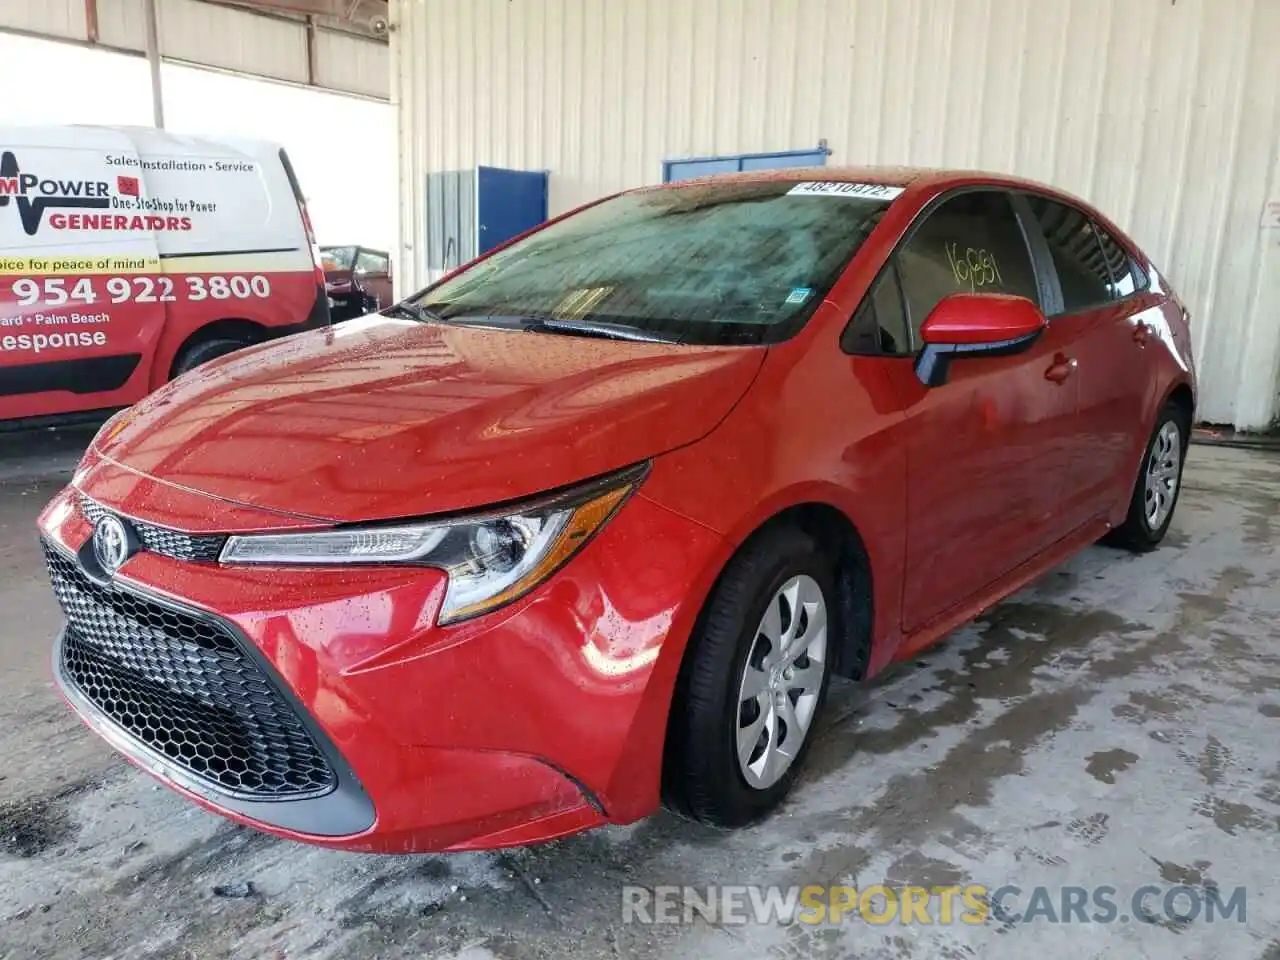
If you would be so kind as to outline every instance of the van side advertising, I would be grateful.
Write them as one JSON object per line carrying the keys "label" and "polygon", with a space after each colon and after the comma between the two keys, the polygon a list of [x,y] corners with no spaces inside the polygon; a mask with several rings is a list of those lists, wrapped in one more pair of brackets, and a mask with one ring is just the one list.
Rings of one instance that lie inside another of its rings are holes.
{"label": "van side advertising", "polygon": [[175,137],[150,129],[64,128],[0,129],[0,421],[126,406],[198,363],[258,341],[328,323],[327,302],[306,212],[282,151],[270,144]]}

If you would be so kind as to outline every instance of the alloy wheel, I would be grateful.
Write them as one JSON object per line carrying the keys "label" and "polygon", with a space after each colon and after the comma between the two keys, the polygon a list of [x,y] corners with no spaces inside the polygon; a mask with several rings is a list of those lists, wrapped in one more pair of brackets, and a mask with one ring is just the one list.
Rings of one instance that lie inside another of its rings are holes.
{"label": "alloy wheel", "polygon": [[784,776],[803,746],[818,706],[826,670],[828,621],[826,601],[818,582],[805,574],[789,578],[774,594],[757,629],[745,666],[737,703],[737,751],[740,769],[748,785],[760,791],[770,788]]}
{"label": "alloy wheel", "polygon": [[1145,481],[1144,506],[1145,518],[1150,529],[1156,531],[1163,525],[1173,508],[1179,483],[1182,452],[1182,445],[1180,429],[1177,423],[1171,420],[1164,423],[1157,434],[1149,454]]}

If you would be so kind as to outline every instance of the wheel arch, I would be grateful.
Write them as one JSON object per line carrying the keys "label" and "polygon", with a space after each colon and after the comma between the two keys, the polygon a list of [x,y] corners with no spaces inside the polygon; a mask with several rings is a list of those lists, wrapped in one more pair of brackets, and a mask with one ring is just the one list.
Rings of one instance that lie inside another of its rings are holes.
{"label": "wheel arch", "polygon": [[1169,389],[1157,411],[1170,404],[1177,406],[1183,414],[1186,429],[1183,439],[1184,452],[1189,441],[1191,429],[1194,423],[1195,399],[1191,386],[1185,381],[1179,381]]}
{"label": "wheel arch", "polygon": [[[758,539],[779,526],[788,526],[800,530],[815,540],[819,548],[831,558],[835,571],[840,630],[831,667],[833,675],[859,680],[867,675],[874,635],[874,595],[870,554],[858,528],[846,512],[825,499],[806,498],[775,507],[761,519],[756,519],[743,535],[730,538],[733,547],[720,557],[709,586],[698,600],[699,606],[680,653],[677,673],[683,674],[718,588],[732,561]],[[680,681],[674,677],[668,692],[660,769],[661,791],[666,805],[678,810],[684,809],[677,790],[672,789],[673,761],[680,752],[675,730]]]}
{"label": "wheel arch", "polygon": [[242,318],[229,317],[215,320],[200,327],[193,331],[177,346],[169,360],[165,373],[168,379],[172,379],[176,367],[185,353],[194,347],[211,340],[220,339],[242,340],[245,346],[256,344],[268,338],[269,332],[267,327],[257,322]]}
{"label": "wheel arch", "polygon": [[763,517],[747,522],[745,531],[729,538],[732,548],[719,558],[709,585],[697,600],[698,608],[680,655],[681,662],[685,660],[723,577],[731,562],[754,541],[778,525],[790,525],[807,533],[832,560],[836,575],[841,628],[833,669],[835,675],[857,680],[866,677],[875,631],[874,573],[870,551],[854,520],[842,509],[826,499],[809,497],[773,507]]}
{"label": "wheel arch", "polygon": [[875,614],[872,563],[863,537],[850,517],[836,506],[824,501],[809,500],[781,509],[760,525],[735,550],[735,554],[766,530],[777,525],[792,525],[812,537],[833,563],[841,628],[832,669],[835,675],[859,681],[865,677],[870,659]]}

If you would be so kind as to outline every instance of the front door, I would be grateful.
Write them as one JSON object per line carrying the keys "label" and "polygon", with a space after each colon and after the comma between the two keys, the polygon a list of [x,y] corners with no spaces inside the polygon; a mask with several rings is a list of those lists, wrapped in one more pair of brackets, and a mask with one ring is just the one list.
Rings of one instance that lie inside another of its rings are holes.
{"label": "front door", "polygon": [[[1078,388],[1068,332],[1050,325],[1027,351],[1013,356],[954,360],[947,383],[933,388],[922,386],[910,364],[889,364],[905,414],[908,511],[902,627],[908,633],[928,624],[1070,532],[1057,510],[1063,474],[1069,465],[1072,438],[1076,432]],[[1031,257],[1008,196],[999,190],[956,194],[932,212],[895,255],[910,331],[918,349],[920,327],[935,305],[949,294],[963,291],[1020,295],[1040,304],[1042,297]]]}

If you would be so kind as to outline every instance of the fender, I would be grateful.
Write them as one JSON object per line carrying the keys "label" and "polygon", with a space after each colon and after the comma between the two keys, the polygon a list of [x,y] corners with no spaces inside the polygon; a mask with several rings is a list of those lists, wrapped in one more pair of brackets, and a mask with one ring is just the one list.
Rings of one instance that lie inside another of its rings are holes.
{"label": "fender", "polygon": [[1110,526],[1115,527],[1123,523],[1133,494],[1133,486],[1142,464],[1156,419],[1160,412],[1169,402],[1174,393],[1184,387],[1192,392],[1192,425],[1194,425],[1194,415],[1196,407],[1196,386],[1194,381],[1185,376],[1175,376],[1163,390],[1152,390],[1153,401],[1158,398],[1158,402],[1153,402],[1144,413],[1145,432],[1135,441],[1135,445],[1129,456],[1129,468],[1124,475],[1130,479],[1128,485],[1118,492],[1116,502],[1107,516]]}
{"label": "fender", "polygon": [[[816,481],[796,484],[773,492],[740,517],[707,557],[668,629],[660,655],[647,682],[645,692],[613,776],[603,797],[612,821],[625,824],[653,813],[660,803],[663,748],[676,680],[698,619],[723,570],[745,542],[770,521],[793,508],[809,505],[829,506],[847,518],[861,539],[872,571],[873,597],[872,653],[867,675],[872,675],[890,661],[901,640],[896,611],[901,596],[894,587],[901,575],[887,570],[902,564],[902,541],[872,545],[858,521],[854,493],[835,484]],[[706,528],[705,523],[659,503],[662,507]],[[658,503],[643,490],[637,495]]]}

